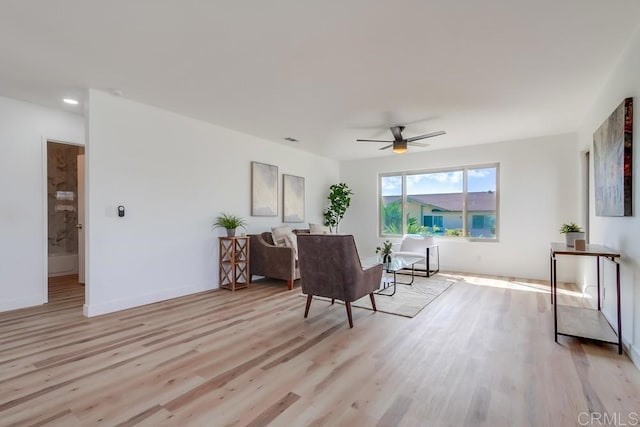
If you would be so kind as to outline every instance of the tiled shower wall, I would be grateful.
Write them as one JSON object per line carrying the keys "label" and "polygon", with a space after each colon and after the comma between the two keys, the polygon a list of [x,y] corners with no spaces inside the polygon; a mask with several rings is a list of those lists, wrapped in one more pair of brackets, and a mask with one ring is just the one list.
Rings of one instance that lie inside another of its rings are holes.
{"label": "tiled shower wall", "polygon": [[48,225],[48,246],[49,256],[65,254],[77,254],[78,250],[77,233],[76,225],[78,224],[77,207],[77,155],[84,153],[84,147],[48,142]]}

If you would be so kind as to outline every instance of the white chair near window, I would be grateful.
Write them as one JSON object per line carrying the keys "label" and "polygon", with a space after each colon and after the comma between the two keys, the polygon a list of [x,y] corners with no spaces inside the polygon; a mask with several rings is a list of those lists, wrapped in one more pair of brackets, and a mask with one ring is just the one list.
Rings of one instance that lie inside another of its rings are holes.
{"label": "white chair near window", "polygon": [[[439,248],[433,236],[427,236],[409,234],[404,235],[398,251],[394,251],[394,255],[399,256],[412,256],[423,257],[426,268],[424,270],[426,277],[429,277],[439,272]],[[416,271],[421,271],[420,269],[416,269]]]}

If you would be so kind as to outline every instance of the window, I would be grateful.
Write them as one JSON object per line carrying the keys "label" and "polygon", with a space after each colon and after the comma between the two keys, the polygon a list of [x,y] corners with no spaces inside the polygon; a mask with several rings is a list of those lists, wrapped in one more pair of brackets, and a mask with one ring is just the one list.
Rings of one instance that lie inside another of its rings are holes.
{"label": "window", "polygon": [[438,227],[442,228],[443,226],[443,216],[425,215],[423,218],[423,225],[427,227],[427,228],[432,227]]}
{"label": "window", "polygon": [[423,234],[452,237],[468,237],[476,239],[497,239],[497,189],[499,165],[477,167],[466,167],[436,171],[392,173],[380,175],[379,191],[381,212],[380,217],[380,235],[385,236],[397,236],[405,234]]}
{"label": "window", "polygon": [[485,220],[485,216],[483,215],[472,215],[472,229],[475,229],[484,228]]}
{"label": "window", "polygon": [[381,234],[386,235],[395,235],[402,234],[402,210],[401,206],[402,200],[402,175],[396,176],[385,176],[381,177],[381,192],[384,196],[381,199],[380,208],[381,206]]}

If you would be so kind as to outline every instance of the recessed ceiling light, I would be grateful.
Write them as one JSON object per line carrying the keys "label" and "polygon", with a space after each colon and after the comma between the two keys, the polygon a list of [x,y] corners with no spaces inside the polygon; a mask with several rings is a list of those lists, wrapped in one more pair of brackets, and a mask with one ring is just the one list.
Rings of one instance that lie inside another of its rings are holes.
{"label": "recessed ceiling light", "polygon": [[283,139],[289,142],[300,142],[300,141],[294,138],[290,137],[286,137]]}
{"label": "recessed ceiling light", "polygon": [[70,98],[66,98],[62,101],[68,104],[74,105],[78,105],[79,103],[78,101]]}

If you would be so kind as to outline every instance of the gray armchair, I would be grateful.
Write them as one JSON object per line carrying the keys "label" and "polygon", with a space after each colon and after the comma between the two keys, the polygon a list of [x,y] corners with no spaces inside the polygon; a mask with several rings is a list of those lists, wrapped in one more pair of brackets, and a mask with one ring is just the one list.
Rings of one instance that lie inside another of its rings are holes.
{"label": "gray armchair", "polygon": [[307,300],[304,317],[307,318],[313,295],[331,298],[332,304],[337,299],[344,301],[350,327],[353,327],[351,308],[350,303],[368,294],[371,300],[373,310],[376,311],[374,293],[380,286],[383,266],[378,264],[365,270],[362,266],[359,258],[353,235],[298,235],[298,242],[299,261],[302,290],[307,296]]}

